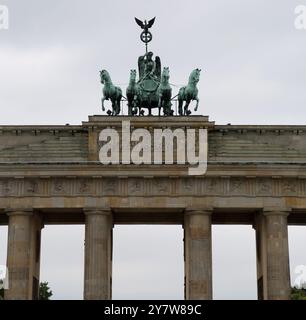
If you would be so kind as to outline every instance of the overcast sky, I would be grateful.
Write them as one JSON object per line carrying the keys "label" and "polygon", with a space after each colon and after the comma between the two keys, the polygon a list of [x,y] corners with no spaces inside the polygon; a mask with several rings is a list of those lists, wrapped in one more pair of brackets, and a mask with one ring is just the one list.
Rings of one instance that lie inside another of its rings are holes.
{"label": "overcast sky", "polygon": [[[161,57],[163,67],[169,65],[174,94],[179,86],[185,84],[191,71],[197,67],[203,69],[199,85],[200,107],[198,113],[207,115],[218,124],[306,124],[306,30],[296,30],[294,26],[294,9],[296,5],[306,4],[306,0],[209,0],[170,0],[141,1],[95,0],[86,1],[70,0],[0,0],[0,5],[8,5],[10,16],[10,29],[0,31],[0,124],[79,124],[93,114],[100,114],[101,87],[98,71],[103,68],[109,71],[114,83],[125,89],[131,68],[137,68],[137,57],[145,52],[139,37],[140,30],[133,20],[134,16],[149,19],[156,16],[156,22],[152,30],[154,38],[149,49]],[[124,226],[114,228],[114,298],[183,298],[182,227],[131,227]],[[213,229],[214,277],[214,298],[256,298],[255,242],[252,227],[236,227],[220,226]],[[43,232],[42,257],[42,279],[50,282],[55,298],[81,298],[83,287],[83,250],[84,230],[82,226],[68,227],[46,227]],[[306,254],[302,247],[306,240],[306,228],[290,228],[290,250],[292,269],[299,264],[306,264]],[[5,262],[6,250],[6,228],[0,227],[0,264]]]}

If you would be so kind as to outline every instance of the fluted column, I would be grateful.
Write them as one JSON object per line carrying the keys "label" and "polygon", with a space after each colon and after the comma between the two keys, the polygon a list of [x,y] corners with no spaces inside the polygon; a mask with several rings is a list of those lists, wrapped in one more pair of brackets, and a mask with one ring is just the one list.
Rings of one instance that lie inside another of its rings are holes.
{"label": "fluted column", "polygon": [[184,220],[184,247],[185,255],[184,253],[185,263],[185,300],[208,300],[212,299],[212,258],[211,235],[211,210],[186,210]]}
{"label": "fluted column", "polygon": [[289,256],[288,241],[288,235],[287,218],[290,212],[288,209],[265,209],[262,214],[261,213],[257,219],[256,229],[257,241],[257,259],[258,287],[258,295],[259,299],[270,300],[286,300],[290,299],[290,293],[291,289],[290,282]]}
{"label": "fluted column", "polygon": [[37,215],[33,213],[32,209],[9,209],[5,211],[9,217],[8,239],[7,260],[7,264],[9,275],[9,289],[5,291],[5,300],[25,300],[38,299],[39,281],[40,257],[40,234],[42,226],[41,218]]}
{"label": "fluted column", "polygon": [[112,272],[112,215],[110,209],[84,209],[85,217],[85,263],[84,296],[85,300],[111,300]]}

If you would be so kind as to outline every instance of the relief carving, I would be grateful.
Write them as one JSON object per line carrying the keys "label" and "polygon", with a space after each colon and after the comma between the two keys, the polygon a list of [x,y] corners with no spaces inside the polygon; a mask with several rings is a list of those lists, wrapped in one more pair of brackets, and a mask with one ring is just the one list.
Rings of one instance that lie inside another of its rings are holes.
{"label": "relief carving", "polygon": [[136,180],[131,180],[129,181],[129,185],[128,189],[130,194],[132,195],[135,194],[144,193],[144,192],[141,181],[138,179],[134,179]]}
{"label": "relief carving", "polygon": [[64,181],[62,180],[57,180],[53,181],[53,187],[52,189],[53,193],[58,194],[64,194],[65,192]]}
{"label": "relief carving", "polygon": [[105,179],[103,182],[103,193],[108,195],[113,194],[118,194],[118,184],[117,180],[114,179],[116,178],[111,178],[109,179]]}
{"label": "relief carving", "polygon": [[262,195],[271,195],[272,193],[272,184],[270,179],[259,179],[257,183],[257,194]]}
{"label": "relief carving", "polygon": [[25,182],[25,193],[32,194],[38,193],[38,182],[34,180],[30,180]]}
{"label": "relief carving", "polygon": [[193,193],[194,191],[194,186],[195,180],[193,179],[183,179],[182,182],[183,189],[182,192],[185,193]]}
{"label": "relief carving", "polygon": [[240,178],[232,178],[230,181],[230,193],[237,194],[245,194],[246,192],[246,179]]}
{"label": "relief carving", "polygon": [[204,192],[204,193],[211,194],[216,194],[220,192],[218,192],[219,186],[219,181],[218,179],[208,178],[209,179],[205,179]]}
{"label": "relief carving", "polygon": [[159,180],[154,181],[154,191],[159,194],[164,194],[169,192],[169,186],[166,180],[163,179],[162,181],[161,179]]}
{"label": "relief carving", "polygon": [[297,192],[297,181],[292,179],[287,179],[282,182],[281,189],[282,194],[287,195],[295,195]]}
{"label": "relief carving", "polygon": [[78,193],[83,194],[89,194],[91,190],[90,186],[91,186],[89,181],[87,180],[81,180],[79,184]]}

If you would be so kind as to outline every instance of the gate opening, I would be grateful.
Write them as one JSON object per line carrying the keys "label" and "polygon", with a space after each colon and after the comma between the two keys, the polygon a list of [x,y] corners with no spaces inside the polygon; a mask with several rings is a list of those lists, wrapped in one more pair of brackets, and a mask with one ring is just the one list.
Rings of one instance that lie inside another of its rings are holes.
{"label": "gate opening", "polygon": [[6,266],[7,256],[7,248],[8,230],[8,226],[0,226],[0,265],[2,266]]}
{"label": "gate opening", "polygon": [[84,266],[84,225],[47,225],[42,229],[41,252],[40,282],[48,282],[50,288],[53,292],[51,299],[66,300],[74,299],[75,300],[83,300]]}
{"label": "gate opening", "polygon": [[306,289],[306,254],[305,250],[306,236],[306,226],[288,226],[289,255],[290,266],[291,286],[300,288],[301,286]]}
{"label": "gate opening", "polygon": [[250,225],[212,225],[212,245],[213,275],[213,299],[220,300],[257,300],[256,254],[256,247],[255,232]]}
{"label": "gate opening", "polygon": [[116,225],[113,231],[113,248],[112,299],[139,299],[143,300],[152,299],[184,299],[184,263],[183,240],[183,231],[182,226],[172,225],[160,225],[156,226],[148,225]]}

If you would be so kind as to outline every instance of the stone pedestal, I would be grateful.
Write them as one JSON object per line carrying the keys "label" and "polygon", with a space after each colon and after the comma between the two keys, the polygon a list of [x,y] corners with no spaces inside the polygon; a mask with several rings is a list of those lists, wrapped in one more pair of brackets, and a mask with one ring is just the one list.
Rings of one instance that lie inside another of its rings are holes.
{"label": "stone pedestal", "polygon": [[184,246],[185,252],[184,256],[185,260],[185,300],[208,300],[212,299],[212,259],[211,236],[211,210],[189,210],[185,212],[184,225]]}
{"label": "stone pedestal", "polygon": [[85,228],[85,268],[84,291],[84,300],[111,300],[112,272],[112,215],[110,210],[100,209],[86,209],[84,212],[86,217]]}
{"label": "stone pedestal", "polygon": [[257,259],[258,291],[258,298],[266,300],[286,300],[290,299],[290,293],[291,289],[290,282],[289,257],[288,241],[287,218],[289,214],[288,210],[270,210],[266,210],[257,217],[256,226]]}
{"label": "stone pedestal", "polygon": [[9,218],[8,241],[7,260],[7,264],[9,275],[9,289],[5,291],[5,300],[25,300],[38,299],[39,285],[40,257],[40,245],[42,222],[40,216],[33,214],[32,209],[10,209],[6,211]]}

